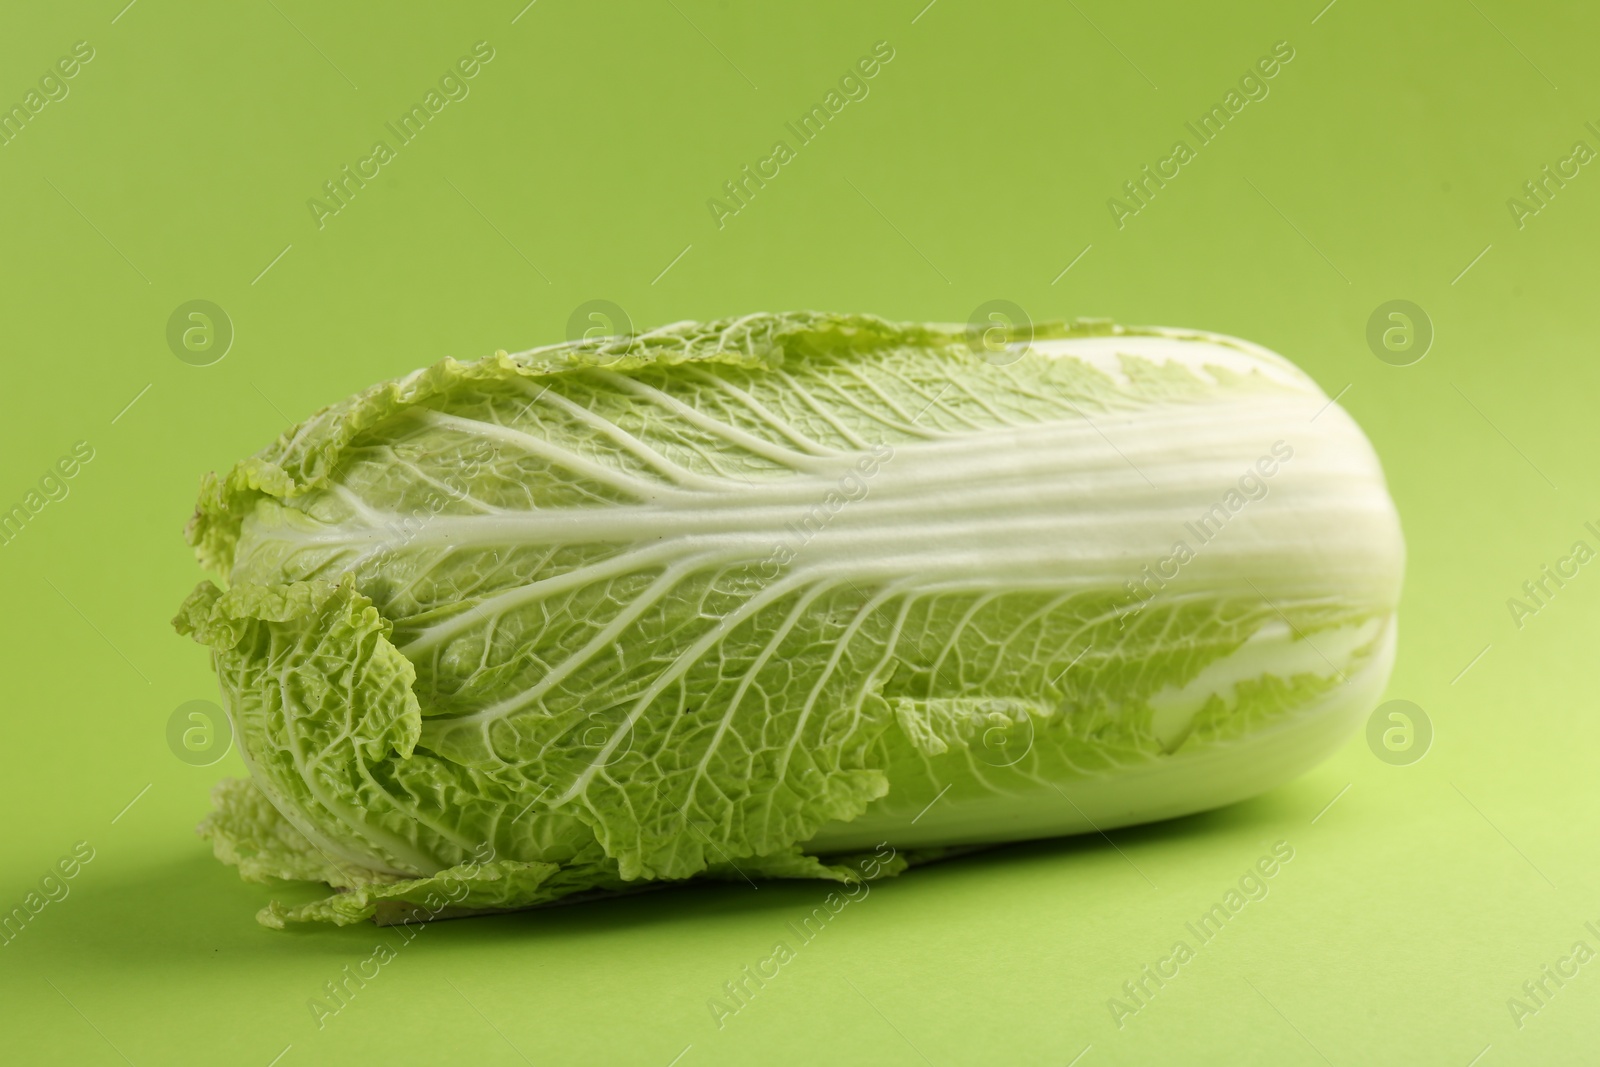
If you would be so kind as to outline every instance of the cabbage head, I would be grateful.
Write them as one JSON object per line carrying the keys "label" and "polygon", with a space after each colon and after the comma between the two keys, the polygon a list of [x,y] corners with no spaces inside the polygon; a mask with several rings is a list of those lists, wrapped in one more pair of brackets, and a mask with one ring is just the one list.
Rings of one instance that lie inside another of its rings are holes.
{"label": "cabbage head", "polygon": [[207,475],[187,537],[208,570],[174,623],[209,649],[249,778],[221,783],[202,831],[245,878],[325,882],[327,899],[262,911],[266,924],[493,912],[695,878],[876,877],[957,848],[1121,826],[1224,805],[1280,784],[1329,754],[1378,700],[1392,664],[1404,545],[1380,467],[1360,429],[1300,370],[1262,347],[1212,334],[1081,321],[1000,334],[850,315],[797,313],[740,317],[431,366],[326,407],[223,475]]}

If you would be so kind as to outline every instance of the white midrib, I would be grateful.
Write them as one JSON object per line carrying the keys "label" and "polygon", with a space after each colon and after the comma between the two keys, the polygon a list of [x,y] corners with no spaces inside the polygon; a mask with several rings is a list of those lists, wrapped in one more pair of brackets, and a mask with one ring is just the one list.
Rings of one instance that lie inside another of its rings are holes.
{"label": "white midrib", "polygon": [[[598,543],[650,545],[672,542],[731,561],[764,558],[782,544],[797,545],[797,556],[853,561],[869,567],[927,549],[959,566],[963,555],[1015,550],[1019,567],[1075,557],[1086,562],[1138,558],[1170,548],[1174,533],[1227,491],[1315,399],[1279,393],[1227,405],[1178,405],[1090,423],[1054,422],[897,446],[875,463],[867,453],[844,454],[823,471],[747,483],[732,492],[662,490],[656,501],[471,515],[437,515],[407,535],[397,515],[376,514],[369,525],[313,530],[282,527],[254,531],[256,542],[283,541],[297,547],[353,545],[370,550]],[[1348,513],[1384,503],[1381,481],[1360,451],[1314,447],[1345,436],[1348,420],[1328,418],[1320,425],[1303,422],[1290,477],[1279,478],[1270,488],[1282,503]],[[1297,494],[1297,484],[1315,487],[1311,495]]]}

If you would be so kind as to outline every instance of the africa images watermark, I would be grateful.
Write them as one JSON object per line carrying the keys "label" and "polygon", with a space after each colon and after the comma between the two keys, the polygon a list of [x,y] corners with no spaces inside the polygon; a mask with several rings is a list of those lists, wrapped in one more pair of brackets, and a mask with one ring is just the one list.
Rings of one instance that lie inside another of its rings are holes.
{"label": "africa images watermark", "polygon": [[1197,158],[1200,150],[1212,143],[1249,103],[1263,101],[1270,93],[1269,83],[1297,54],[1287,40],[1275,43],[1270,54],[1262,56],[1238,80],[1238,88],[1229,90],[1219,104],[1214,104],[1195,122],[1185,122],[1185,127],[1196,139],[1193,147],[1185,137],[1175,141],[1166,157],[1142,167],[1139,176],[1124,183],[1123,188],[1127,201],[1114,197],[1107,199],[1107,207],[1118,230],[1124,229],[1127,219],[1140,213],[1153,199],[1156,193],[1181,173],[1181,168]]}
{"label": "africa images watermark", "polygon": [[398,949],[410,944],[429,922],[440,917],[453,907],[464,905],[471,891],[470,881],[479,875],[480,868],[496,859],[495,848],[485,841],[476,848],[470,861],[442,873],[435,879],[437,887],[429,890],[419,902],[407,902],[397,920],[388,924],[404,939],[396,946],[376,942],[371,953],[352,965],[347,963],[336,978],[325,982],[320,994],[307,999],[306,1004],[319,1030],[326,1028],[328,1019],[335,1017],[348,1007],[370,982],[382,974],[382,968],[398,958]]}
{"label": "africa images watermark", "polygon": [[[894,48],[884,39],[874,44],[871,54],[862,57],[838,79],[838,88],[829,90],[819,104],[814,104],[795,122],[786,122],[785,127],[794,136],[797,147],[804,147],[812,143],[831,120],[836,119],[849,103],[864,101],[870,92],[869,82],[896,56]],[[767,182],[776,178],[783,166],[798,158],[798,151],[783,139],[778,139],[772,146],[767,157],[743,166],[736,177],[722,183],[727,202],[714,197],[707,200],[706,205],[717,228],[724,229],[727,219],[740,213]]]}
{"label": "africa images watermark", "polygon": [[1137,579],[1128,579],[1124,584],[1131,605],[1118,613],[1123,625],[1140,612],[1178,577],[1183,567],[1196,558],[1198,551],[1217,537],[1231,519],[1252,503],[1265,499],[1270,493],[1269,481],[1294,455],[1294,448],[1281,438],[1272,444],[1268,453],[1262,455],[1241,474],[1236,483],[1193,520],[1184,524],[1185,531],[1196,540],[1194,547],[1183,537],[1175,541],[1170,553],[1153,565],[1146,563]]}
{"label": "africa images watermark", "polygon": [[85,840],[74,845],[71,853],[60,858],[56,863],[39,881],[37,890],[30,890],[24,897],[22,902],[0,916],[0,945],[9,945],[49,904],[64,901],[70,893],[70,881],[80,873],[81,869],[95,858],[95,849]]}
{"label": "africa images watermark", "polygon": [[760,565],[762,576],[770,580],[776,577],[781,568],[793,562],[799,552],[830,524],[835,516],[849,503],[863,499],[869,491],[868,481],[896,454],[892,445],[881,442],[871,446],[825,495],[821,500],[805,511],[797,522],[786,523],[784,528],[788,536],[787,541],[777,543]]}
{"label": "africa images watermark", "polygon": [[[1581,967],[1596,957],[1596,951],[1583,939],[1574,942],[1569,953],[1543,965],[1537,977],[1523,982],[1520,991],[1521,995],[1508,998],[1506,1004],[1511,1018],[1517,1029],[1523,1029],[1528,1019],[1536,1015],[1549,1004],[1566,983],[1578,977]],[[1600,929],[1593,921],[1585,921],[1584,927],[1591,934],[1600,940]]]}
{"label": "africa images watermark", "polygon": [[[798,925],[792,920],[785,924],[795,943],[802,948],[817,938],[849,905],[866,899],[871,890],[870,882],[879,877],[896,856],[894,847],[885,842],[878,845],[873,855],[857,862],[859,877],[846,882],[842,888],[827,893],[822,902],[800,919]],[[765,957],[753,964],[746,964],[736,977],[722,984],[722,998],[708,997],[707,1006],[718,1029],[725,1029],[728,1020],[747,1007],[762,990],[781,973],[782,968],[797,958],[797,950],[786,940],[779,940]]]}
{"label": "africa images watermark", "polygon": [[30,88],[25,92],[20,101],[0,110],[0,147],[7,146],[18,136],[29,123],[34,121],[50,103],[64,101],[70,93],[70,82],[96,55],[95,49],[87,40],[80,40],[73,45],[70,54],[62,56],[37,79],[37,88]]}
{"label": "africa images watermark", "polygon": [[[1579,539],[1572,544],[1567,555],[1560,557],[1552,564],[1542,564],[1538,576],[1522,583],[1521,591],[1524,597],[1508,597],[1506,604],[1517,630],[1523,629],[1527,619],[1537,614],[1546,607],[1566,584],[1580,575],[1580,568],[1596,557],[1596,551],[1587,541]],[[1584,524],[1584,529],[1600,540],[1600,530],[1592,520]]]}
{"label": "africa images watermark", "polygon": [[385,128],[395,141],[392,146],[387,138],[375,141],[366,156],[342,167],[335,177],[325,182],[322,189],[326,200],[313,197],[306,202],[318,231],[325,228],[327,219],[341,213],[368,182],[377,178],[382,168],[398,157],[398,149],[412,143],[429,123],[440,115],[450,103],[464,101],[472,91],[469,83],[496,55],[495,49],[483,40],[472,45],[471,54],[460,58],[438,78],[437,88],[430,88],[419,103],[414,103],[395,121],[385,123]]}
{"label": "africa images watermark", "polygon": [[[437,488],[429,487],[422,494],[422,503],[414,503],[398,512],[388,512],[381,528],[386,535],[375,552],[374,566],[379,566],[391,556],[406,548],[426,527],[429,523],[453,503],[483,508],[482,504],[465,491],[443,481],[434,481]],[[457,456],[451,472],[453,480],[464,485],[471,485],[486,468],[500,460],[499,449],[477,442],[468,453]]]}
{"label": "africa images watermark", "polygon": [[[1528,219],[1539,214],[1555,197],[1558,191],[1565,188],[1566,184],[1578,176],[1582,167],[1597,158],[1596,150],[1585,141],[1579,139],[1572,146],[1567,156],[1557,161],[1556,165],[1544,164],[1539,176],[1524,183],[1521,192],[1526,199],[1511,197],[1506,202],[1508,210],[1518,230],[1524,229]],[[1600,127],[1593,121],[1585,122],[1585,128],[1600,139]]]}
{"label": "africa images watermark", "polygon": [[19,536],[23,528],[42,512],[49,503],[64,501],[70,493],[70,481],[96,456],[93,446],[84,439],[74,444],[70,453],[62,455],[38,480],[38,488],[28,490],[18,502],[0,512],[0,545],[8,545]]}
{"label": "africa images watermark", "polygon": [[[1295,856],[1295,849],[1286,841],[1280,840],[1273,844],[1270,854],[1263,855],[1239,877],[1235,887],[1231,887],[1195,922],[1185,923],[1185,929],[1200,946],[1208,944],[1218,936],[1228,923],[1239,916],[1249,903],[1265,900],[1270,892],[1269,880],[1275,877]],[[1153,965],[1145,964],[1136,977],[1123,983],[1121,993],[1125,1000],[1115,996],[1107,999],[1106,1006],[1118,1028],[1122,1030],[1127,1020],[1150,1006],[1155,996],[1181,973],[1181,968],[1196,957],[1197,949],[1181,938],[1173,944],[1168,954]]]}

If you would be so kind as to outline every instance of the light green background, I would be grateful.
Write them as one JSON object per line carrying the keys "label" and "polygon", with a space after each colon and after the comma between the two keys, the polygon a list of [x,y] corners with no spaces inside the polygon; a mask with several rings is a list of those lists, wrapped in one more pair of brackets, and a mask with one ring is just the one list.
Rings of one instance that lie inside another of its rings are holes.
{"label": "light green background", "polygon": [[[80,840],[96,857],[0,954],[0,1001],[10,1062],[304,1064],[366,1062],[729,1064],[805,1062],[1095,1064],[1171,1062],[1496,1065],[1595,1061],[1600,963],[1588,964],[1518,1029],[1506,1001],[1600,922],[1595,637],[1600,631],[1600,566],[1589,565],[1519,631],[1505,603],[1597,521],[1595,296],[1600,177],[1587,165],[1519,230],[1505,203],[1600,121],[1594,14],[1578,3],[1302,1],[1291,4],[979,4],[964,0],[786,6],[662,0],[600,6],[550,0],[369,7],[281,0],[212,5],[104,0],[0,15],[0,103],[18,101],[77,40],[96,55],[0,154],[1,506],[15,504],[79,440],[96,456],[0,555],[5,627],[4,907],[10,909]],[[1034,843],[932,867],[872,889],[719,1031],[705,1003],[819,901],[815,885],[717,886],[428,928],[320,1030],[305,1002],[388,935],[371,927],[274,934],[251,918],[270,891],[242,883],[191,834],[213,780],[241,765],[185,766],[164,740],[174,707],[215,693],[203,653],[166,623],[199,574],[180,536],[201,472],[232,463],[320,405],[427,362],[562,340],[572,309],[594,297],[617,301],[639,325],[771,309],[820,308],[959,322],[986,299],[1011,299],[1037,318],[1083,315],[1212,329],[1257,340],[1300,362],[1361,421],[1383,457],[1410,545],[1399,660],[1389,693],[1424,707],[1437,735],[1421,763],[1388,767],[1358,738],[1299,782],[1222,812],[1100,838]],[[1296,850],[1272,885],[1119,1031],[1105,1005],[1278,839]],[[896,55],[834,122],[720,231],[704,203],[882,39]],[[480,39],[496,58],[320,232],[305,203]],[[1121,231],[1105,203],[1281,39],[1296,58]],[[1367,350],[1368,314],[1395,297],[1426,308],[1438,336],[1420,364],[1393,368]],[[185,365],[164,340],[172,309],[200,297],[226,308],[238,336],[215,366]]]}

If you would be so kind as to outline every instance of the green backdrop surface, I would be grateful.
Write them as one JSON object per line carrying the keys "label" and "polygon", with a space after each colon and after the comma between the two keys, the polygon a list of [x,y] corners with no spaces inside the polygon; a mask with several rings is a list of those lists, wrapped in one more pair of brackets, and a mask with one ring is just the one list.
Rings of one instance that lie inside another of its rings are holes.
{"label": "green backdrop surface", "polygon": [[[0,545],[5,703],[1,909],[22,906],[62,861],[74,874],[0,945],[0,1003],[12,1062],[310,1064],[364,1062],[703,1064],[857,1062],[954,1064],[1305,1063],[1531,1064],[1593,1062],[1600,1024],[1596,659],[1600,565],[1586,564],[1522,613],[1507,604],[1582,542],[1599,550],[1595,236],[1600,233],[1600,81],[1591,55],[1600,17],[1581,4],[1426,3],[980,4],[957,0],[783,6],[664,0],[593,6],[553,0],[363,6],[280,0],[228,5],[109,1],[7,9],[0,32],[0,507],[28,512]],[[202,473],[241,458],[320,405],[422,364],[563,340],[586,301],[608,300],[639,326],[760,310],[819,308],[955,322],[999,298],[1039,319],[1085,315],[1230,332],[1286,353],[1353,412],[1383,456],[1410,547],[1399,658],[1388,696],[1415,702],[1433,730],[1425,758],[1401,763],[1356,737],[1327,764],[1265,797],[1204,816],[1097,837],[1022,845],[917,870],[851,905],[731,1016],[708,1008],[820,901],[813,884],[720,885],[431,927],[407,943],[373,927],[272,933],[251,917],[271,891],[242,883],[191,833],[217,777],[242,772],[237,752],[204,767],[177,758],[167,736],[175,708],[217,696],[203,653],[166,624],[199,573],[180,535]],[[1258,899],[1204,944],[1185,930],[1279,842],[1294,852]],[[331,1014],[310,1005],[382,944],[395,956]],[[1411,301],[1417,340],[1369,344],[1369,319],[1390,300]],[[1126,992],[1181,939],[1195,957],[1136,1002]],[[184,305],[212,303],[210,334]],[[840,83],[868,55],[876,73]]]}

